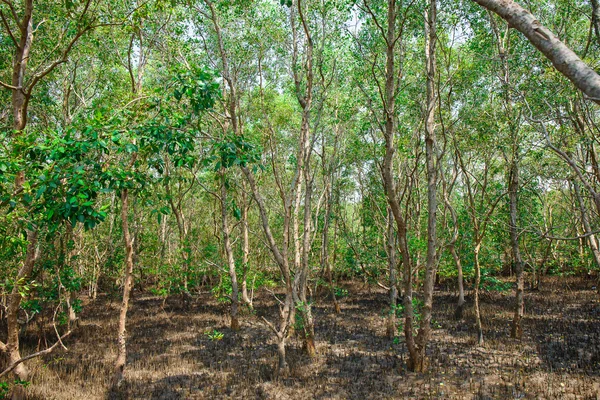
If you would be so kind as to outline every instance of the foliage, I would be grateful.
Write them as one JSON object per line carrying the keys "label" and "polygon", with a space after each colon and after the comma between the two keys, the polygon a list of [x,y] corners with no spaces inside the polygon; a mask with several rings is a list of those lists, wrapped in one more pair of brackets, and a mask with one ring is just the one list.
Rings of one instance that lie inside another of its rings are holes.
{"label": "foliage", "polygon": [[208,331],[204,334],[212,341],[219,341],[223,339],[225,334],[215,329],[211,330],[213,331]]}

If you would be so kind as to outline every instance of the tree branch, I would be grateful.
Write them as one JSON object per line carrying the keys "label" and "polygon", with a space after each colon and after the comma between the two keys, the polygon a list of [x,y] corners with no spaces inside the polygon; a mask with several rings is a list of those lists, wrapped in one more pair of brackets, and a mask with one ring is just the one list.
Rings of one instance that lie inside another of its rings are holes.
{"label": "tree branch", "polygon": [[1,81],[0,82],[0,86],[12,90],[21,90],[22,88],[23,87],[18,87],[7,84]]}
{"label": "tree branch", "polygon": [[[62,340],[68,337],[72,332],[70,329],[69,331],[62,335],[63,336],[58,336],[58,340],[50,347],[46,349],[29,355],[21,358],[13,363],[8,367],[0,374],[0,378],[1,378],[9,373],[20,364],[28,360],[42,356],[50,353],[56,349],[60,344],[63,348]],[[4,348],[0,344],[0,349]],[[2,342],[2,345],[6,346]]]}
{"label": "tree branch", "polygon": [[19,45],[18,42],[14,36],[6,19],[3,12],[0,11],[0,16],[5,27],[7,32],[15,45],[18,49]]}
{"label": "tree branch", "polygon": [[595,102],[600,105],[600,76],[584,62],[578,56],[547,28],[540,23],[531,13],[512,0],[472,0],[490,11],[495,13],[508,22],[510,27],[515,28],[525,36],[545,57],[551,61],[555,68],[571,81],[577,88]]}

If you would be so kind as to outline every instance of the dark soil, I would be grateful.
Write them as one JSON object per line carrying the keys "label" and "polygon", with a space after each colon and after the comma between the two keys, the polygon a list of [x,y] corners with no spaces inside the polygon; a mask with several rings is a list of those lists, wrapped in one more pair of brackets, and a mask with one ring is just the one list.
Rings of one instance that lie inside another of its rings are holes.
{"label": "dark soil", "polygon": [[[119,388],[110,388],[112,365],[116,356],[115,336],[119,302],[103,297],[86,305],[79,329],[64,343],[69,349],[29,363],[33,374],[28,392],[33,399],[215,399],[221,398],[260,399],[375,399],[383,398],[514,399],[600,399],[600,298],[592,288],[593,282],[580,279],[548,278],[542,291],[527,292],[523,340],[510,339],[512,293],[483,293],[482,309],[486,343],[482,348],[476,345],[472,310],[467,306],[463,321],[453,319],[455,299],[454,293],[440,291],[435,295],[434,332],[429,348],[430,366],[427,374],[417,374],[406,371],[406,348],[401,337],[394,341],[385,337],[384,313],[387,297],[383,290],[352,284],[344,285],[350,294],[341,301],[342,313],[337,316],[327,298],[317,298],[315,312],[319,357],[312,362],[303,355],[299,338],[291,338],[288,348],[289,376],[278,380],[272,375],[277,359],[272,333],[258,317],[277,318],[276,301],[267,293],[261,293],[256,301],[256,313],[243,315],[241,332],[235,333],[228,328],[227,305],[218,302],[208,294],[200,295],[188,306],[178,297],[164,299],[137,294],[129,313],[128,363],[125,383]],[[205,333],[215,329],[224,334],[222,340],[213,340]]]}

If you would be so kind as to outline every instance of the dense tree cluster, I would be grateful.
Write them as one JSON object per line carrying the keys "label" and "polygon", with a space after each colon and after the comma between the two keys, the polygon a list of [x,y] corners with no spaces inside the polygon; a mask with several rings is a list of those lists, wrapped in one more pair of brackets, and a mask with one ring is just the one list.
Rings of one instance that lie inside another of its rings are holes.
{"label": "dense tree cluster", "polygon": [[[29,380],[27,360],[57,350],[76,327],[84,295],[94,300],[99,292],[118,293],[121,300],[114,382],[122,382],[126,365],[127,313],[132,292],[142,291],[165,297],[179,294],[183,303],[207,288],[227,305],[232,330],[245,329],[241,308],[252,308],[255,291],[266,289],[278,298],[280,314],[263,318],[264,334],[272,334],[279,352],[278,375],[287,373],[286,341],[293,333],[303,339],[308,356],[317,355],[313,293],[324,287],[339,313],[340,280],[359,279],[388,289],[387,336],[401,336],[409,352],[408,368],[418,372],[427,370],[426,348],[431,334],[432,297],[436,286],[457,287],[456,317],[462,317],[467,292],[473,299],[478,344],[485,343],[478,299],[481,290],[515,289],[513,337],[521,337],[525,287],[540,288],[546,275],[589,274],[599,270],[600,172],[598,157],[600,78],[595,72],[600,58],[600,18],[597,0],[536,0],[519,5],[510,0],[233,0],[67,1],[0,0],[0,290],[1,295],[0,376]],[[35,325],[51,333],[49,343],[34,354],[22,355],[19,333]]]}

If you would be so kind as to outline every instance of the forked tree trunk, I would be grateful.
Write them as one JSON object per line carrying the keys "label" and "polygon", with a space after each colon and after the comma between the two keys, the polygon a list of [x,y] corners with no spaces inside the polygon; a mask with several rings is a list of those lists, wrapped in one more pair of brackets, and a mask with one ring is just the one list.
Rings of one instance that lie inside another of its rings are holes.
{"label": "forked tree trunk", "polygon": [[404,296],[403,300],[405,321],[404,326],[404,333],[409,355],[408,368],[414,371],[419,369],[418,353],[413,333],[413,327],[414,313],[412,301],[413,289],[412,276],[413,272],[408,243],[406,219],[399,203],[393,171],[395,147],[394,139],[395,129],[395,103],[397,86],[396,81],[395,54],[398,41],[396,30],[397,4],[396,0],[387,0],[387,28],[385,32],[386,52],[385,86],[382,117],[385,122],[383,130],[385,142],[385,153],[382,170],[383,184],[389,206],[396,222],[400,254],[402,258],[404,286]]}
{"label": "forked tree trunk", "polygon": [[424,296],[421,324],[416,340],[417,350],[417,357],[414,370],[423,373],[427,368],[426,348],[430,338],[434,287],[438,260],[437,249],[437,175],[438,177],[435,126],[436,96],[435,92],[436,62],[435,52],[436,44],[437,0],[430,0],[429,9],[426,13],[425,24],[425,49],[427,80],[427,104],[425,126],[425,141],[426,151],[428,210],[426,266],[423,290]]}
{"label": "forked tree trunk", "polygon": [[121,198],[122,206],[121,211],[122,227],[125,249],[125,260],[124,277],[122,302],[120,312],[117,336],[117,350],[118,354],[115,362],[113,378],[113,384],[118,385],[123,381],[126,362],[126,350],[127,334],[126,327],[127,315],[131,291],[133,284],[133,241],[130,233],[128,220],[129,212],[129,196],[128,189],[122,189],[121,194]]}
{"label": "forked tree trunk", "polygon": [[290,329],[292,312],[294,306],[293,295],[293,286],[289,266],[288,254],[291,207],[290,195],[285,202],[284,224],[283,231],[284,243],[281,251],[272,233],[264,200],[258,189],[254,176],[247,166],[242,166],[241,168],[250,186],[254,198],[258,206],[260,218],[263,229],[268,246],[280,270],[286,291],[285,301],[280,306],[280,312],[279,327],[275,326],[263,318],[275,335],[277,340],[279,361],[276,371],[276,376],[281,376],[286,374],[288,369],[285,357],[285,341]]}
{"label": "forked tree trunk", "polygon": [[293,230],[295,246],[294,264],[296,271],[293,290],[296,306],[294,311],[299,313],[303,330],[304,348],[308,356],[312,358],[316,356],[316,349],[314,331],[314,322],[311,303],[307,298],[307,286],[310,272],[309,263],[312,231],[311,227],[313,179],[311,172],[311,164],[312,146],[310,125],[313,95],[313,40],[309,28],[309,23],[305,17],[302,0],[296,0],[292,10],[296,10],[305,39],[305,53],[301,64],[304,70],[305,82],[304,87],[303,77],[299,72],[298,35],[294,12],[290,13],[290,19],[294,41],[292,57],[293,71],[293,77],[295,88],[295,94],[302,111],[300,134],[300,139],[298,143],[298,161],[297,168],[298,178],[304,182],[304,211],[302,236],[299,231],[301,198],[301,184],[296,185]]}

